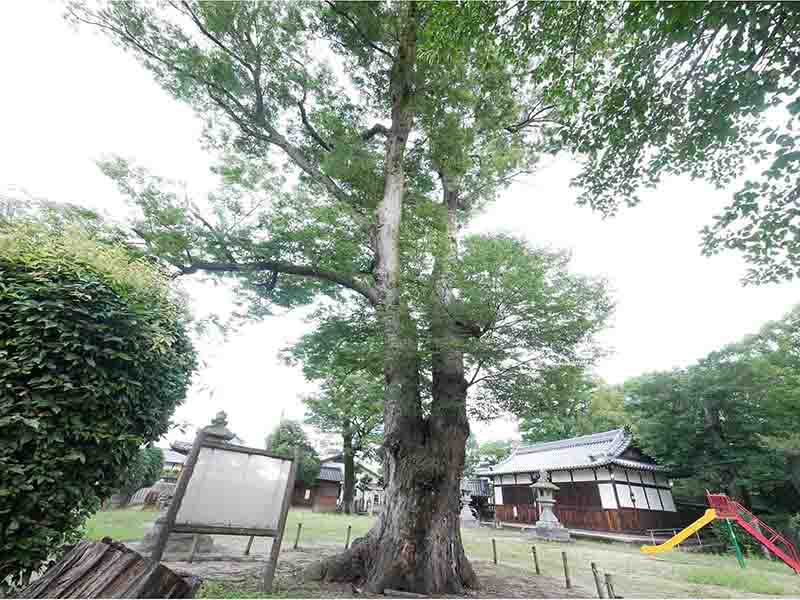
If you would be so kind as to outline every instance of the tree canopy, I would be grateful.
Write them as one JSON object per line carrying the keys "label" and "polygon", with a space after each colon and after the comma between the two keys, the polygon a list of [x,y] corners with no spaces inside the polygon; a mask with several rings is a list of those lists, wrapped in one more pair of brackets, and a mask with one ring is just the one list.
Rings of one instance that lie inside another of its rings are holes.
{"label": "tree canopy", "polygon": [[701,495],[704,489],[721,490],[752,506],[755,495],[780,513],[794,510],[800,497],[800,486],[797,477],[797,447],[793,440],[798,424],[798,404],[795,383],[800,372],[797,360],[798,310],[794,310],[783,319],[765,325],[760,332],[710,354],[690,367],[669,372],[647,374],[626,382],[627,409],[636,420],[643,449],[687,479],[678,480],[682,493]]}
{"label": "tree canopy", "polygon": [[290,458],[294,456],[296,450],[299,455],[299,460],[296,480],[303,483],[307,487],[313,487],[320,472],[320,462],[317,452],[309,443],[306,435],[302,428],[301,424],[295,421],[283,419],[267,437],[265,441],[265,450]]}

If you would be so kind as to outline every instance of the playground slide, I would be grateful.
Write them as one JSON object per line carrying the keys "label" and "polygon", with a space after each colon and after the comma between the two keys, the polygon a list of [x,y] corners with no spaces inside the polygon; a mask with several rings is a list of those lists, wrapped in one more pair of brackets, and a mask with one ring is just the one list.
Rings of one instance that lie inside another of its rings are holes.
{"label": "playground slide", "polygon": [[716,518],[716,511],[713,509],[707,509],[702,517],[701,517],[684,529],[668,540],[659,545],[651,546],[641,546],[641,552],[649,554],[658,553],[672,549],[692,535],[700,529],[705,526]]}

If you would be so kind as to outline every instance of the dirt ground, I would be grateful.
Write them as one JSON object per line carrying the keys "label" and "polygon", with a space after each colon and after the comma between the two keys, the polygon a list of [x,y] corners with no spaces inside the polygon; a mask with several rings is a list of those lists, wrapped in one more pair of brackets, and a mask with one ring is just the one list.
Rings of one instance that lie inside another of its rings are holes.
{"label": "dirt ground", "polygon": [[[589,591],[578,586],[566,590],[564,580],[543,576],[536,576],[518,569],[483,561],[473,561],[472,564],[480,578],[481,589],[468,591],[467,597],[494,598],[590,598],[594,596]],[[338,547],[314,547],[281,552],[274,585],[274,595],[287,598],[372,597],[350,584],[303,582],[301,575],[306,568],[316,561],[340,551]],[[250,558],[235,556],[233,560],[218,561],[172,562],[165,563],[174,570],[188,572],[204,578],[205,588],[201,594],[211,597],[234,595],[238,597],[251,597],[258,594],[258,584],[264,569],[263,557]]]}

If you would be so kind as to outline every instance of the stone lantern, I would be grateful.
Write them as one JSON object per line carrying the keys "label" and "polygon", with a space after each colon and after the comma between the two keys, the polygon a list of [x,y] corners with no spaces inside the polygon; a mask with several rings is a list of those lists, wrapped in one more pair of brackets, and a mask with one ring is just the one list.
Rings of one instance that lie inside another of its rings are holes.
{"label": "stone lantern", "polygon": [[541,470],[538,481],[530,486],[533,492],[540,511],[539,518],[535,525],[536,535],[544,539],[556,541],[570,541],[571,537],[569,532],[558,520],[553,511],[553,507],[556,503],[554,496],[554,492],[559,491],[559,487],[548,481],[546,470]]}

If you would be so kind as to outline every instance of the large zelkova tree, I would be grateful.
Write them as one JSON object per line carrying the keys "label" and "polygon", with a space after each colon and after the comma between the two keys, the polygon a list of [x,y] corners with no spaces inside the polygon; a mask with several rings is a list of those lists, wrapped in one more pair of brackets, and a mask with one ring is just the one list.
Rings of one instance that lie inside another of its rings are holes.
{"label": "large zelkova tree", "polygon": [[[217,3],[174,1],[156,5],[121,2],[70,8],[72,19],[97,27],[136,56],[166,90],[195,108],[206,119],[205,143],[221,155],[222,189],[210,199],[211,212],[195,206],[167,184],[117,160],[104,166],[144,211],[135,229],[155,254],[184,274],[207,273],[238,278],[240,293],[254,312],[268,309],[270,302],[292,307],[322,294],[337,300],[366,302],[375,316],[383,345],[385,510],[373,531],[342,558],[322,569],[328,578],[365,577],[371,589],[397,588],[425,592],[458,592],[476,582],[460,543],[457,514],[458,484],[468,432],[466,356],[477,356],[487,331],[504,315],[502,304],[466,303],[462,286],[473,282],[458,278],[459,227],[518,173],[529,171],[541,151],[576,150],[588,159],[583,179],[594,206],[612,212],[617,202],[631,201],[636,185],[656,182],[640,164],[653,158],[661,173],[687,169],[686,148],[702,148],[714,168],[744,153],[724,151],[739,132],[687,138],[682,132],[703,130],[709,115],[732,115],[734,126],[759,113],[748,100],[733,95],[738,104],[705,103],[702,110],[679,113],[664,128],[651,125],[649,117],[674,113],[662,106],[640,113],[641,101],[628,105],[626,98],[638,91],[637,68],[646,83],[652,62],[686,41],[662,25],[664,11],[678,10],[671,4],[651,12],[637,4],[613,6],[583,3],[446,4],[426,3]],[[485,399],[496,397],[513,401],[514,385],[504,385],[503,370],[530,360],[508,350],[508,365],[476,378]],[[575,311],[579,328],[555,319],[542,332],[565,348],[576,346],[575,332],[586,335],[601,318]],[[538,332],[531,327],[519,345],[534,349]],[[649,60],[636,53],[644,42],[659,50]],[[722,52],[723,66],[740,64],[741,56]],[[486,276],[502,271],[506,256],[499,255]],[[685,143],[672,152],[675,135]],[[711,74],[732,72],[717,65]],[[784,43],[782,56],[794,56]],[[678,60],[678,73],[690,61]]]}

